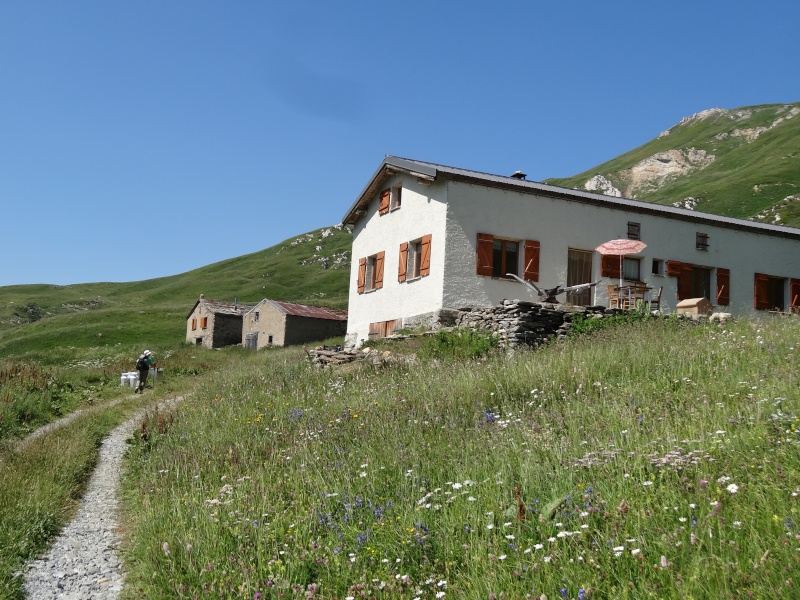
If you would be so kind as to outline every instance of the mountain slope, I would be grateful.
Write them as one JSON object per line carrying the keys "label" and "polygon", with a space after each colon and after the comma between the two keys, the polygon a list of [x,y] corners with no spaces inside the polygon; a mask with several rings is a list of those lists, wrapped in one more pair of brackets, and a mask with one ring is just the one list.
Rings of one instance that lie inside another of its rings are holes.
{"label": "mountain slope", "polygon": [[756,220],[783,225],[800,226],[800,103],[764,105],[727,110],[718,108],[707,110],[685,118],[655,139],[633,150],[573,177],[547,180],[551,184],[683,207],[726,216]]}
{"label": "mountain slope", "polygon": [[185,335],[185,317],[201,293],[208,298],[254,304],[266,297],[273,299],[346,308],[349,282],[352,235],[348,227],[335,226],[303,234],[261,251],[220,262],[174,276],[129,283],[92,283],[63,286],[47,285],[0,286],[0,357],[18,356],[38,348],[67,347],[85,348],[142,342],[151,345],[181,342]]}

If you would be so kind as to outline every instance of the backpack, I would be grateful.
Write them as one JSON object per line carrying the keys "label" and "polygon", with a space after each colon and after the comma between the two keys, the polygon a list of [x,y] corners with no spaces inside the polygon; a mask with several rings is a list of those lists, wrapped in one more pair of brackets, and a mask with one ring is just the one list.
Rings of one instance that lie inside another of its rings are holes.
{"label": "backpack", "polygon": [[147,363],[146,357],[142,356],[141,356],[137,359],[136,364],[136,368],[138,371],[142,371],[150,369]]}

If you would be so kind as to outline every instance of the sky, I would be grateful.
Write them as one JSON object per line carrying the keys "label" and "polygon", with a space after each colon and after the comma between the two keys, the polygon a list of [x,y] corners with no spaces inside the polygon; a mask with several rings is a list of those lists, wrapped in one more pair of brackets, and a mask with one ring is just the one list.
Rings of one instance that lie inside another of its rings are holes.
{"label": "sky", "polygon": [[529,181],[575,175],[649,141],[684,117],[706,109],[800,101],[798,25],[800,1],[677,0],[667,3],[632,1],[436,1],[216,1],[0,0],[0,285],[138,281],[176,274],[257,251],[317,228],[338,224],[387,154],[496,174],[527,173]]}

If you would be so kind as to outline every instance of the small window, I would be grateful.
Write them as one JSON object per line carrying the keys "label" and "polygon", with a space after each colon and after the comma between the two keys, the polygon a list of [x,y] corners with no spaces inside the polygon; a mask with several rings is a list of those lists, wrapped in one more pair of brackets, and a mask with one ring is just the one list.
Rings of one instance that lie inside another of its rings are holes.
{"label": "small window", "polygon": [[254,312],[254,316],[253,318],[254,322],[259,322],[260,315],[259,311],[255,311],[257,312]]}
{"label": "small window", "polygon": [[191,327],[192,331],[196,330],[197,328],[197,319],[195,318],[193,318],[191,323]]}
{"label": "small window", "polygon": [[627,235],[628,239],[637,240],[641,240],[640,233],[640,223],[636,222],[628,222],[627,227]]}
{"label": "small window", "polygon": [[651,272],[653,275],[657,275],[664,276],[664,259],[652,259],[652,263]]}
{"label": "small window", "polygon": [[202,317],[201,320],[201,329],[207,329],[208,323],[208,317]]}
{"label": "small window", "polygon": [[635,258],[625,257],[623,261],[623,278],[626,280],[637,281],[641,281],[640,272],[640,258]]}
{"label": "small window", "polygon": [[402,187],[398,186],[392,188],[388,188],[382,191],[379,196],[379,202],[378,213],[382,216],[395,209],[400,208],[402,199]]}
{"label": "small window", "polygon": [[391,188],[390,195],[390,210],[394,210],[400,208],[402,200],[402,187],[399,186]]}
{"label": "small window", "polygon": [[362,293],[383,287],[383,280],[384,260],[385,252],[378,252],[380,253],[360,259],[359,263],[358,282],[358,293]]}
{"label": "small window", "polygon": [[518,275],[519,242],[515,241],[500,239],[495,239],[493,244],[492,263],[492,277],[505,277],[509,274]]}
{"label": "small window", "polygon": [[709,238],[708,234],[697,232],[696,235],[696,250],[708,250],[709,244]]}
{"label": "small window", "polygon": [[268,345],[273,345],[273,335],[268,335]]}

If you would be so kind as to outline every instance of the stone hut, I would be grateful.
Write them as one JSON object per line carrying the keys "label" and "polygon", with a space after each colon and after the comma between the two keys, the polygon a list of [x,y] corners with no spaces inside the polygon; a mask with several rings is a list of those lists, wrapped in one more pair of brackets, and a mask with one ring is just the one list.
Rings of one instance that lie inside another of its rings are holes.
{"label": "stone hut", "polygon": [[254,307],[247,305],[207,299],[202,294],[186,317],[186,341],[191,344],[200,345],[209,348],[218,348],[242,343],[242,331],[243,315]]}

